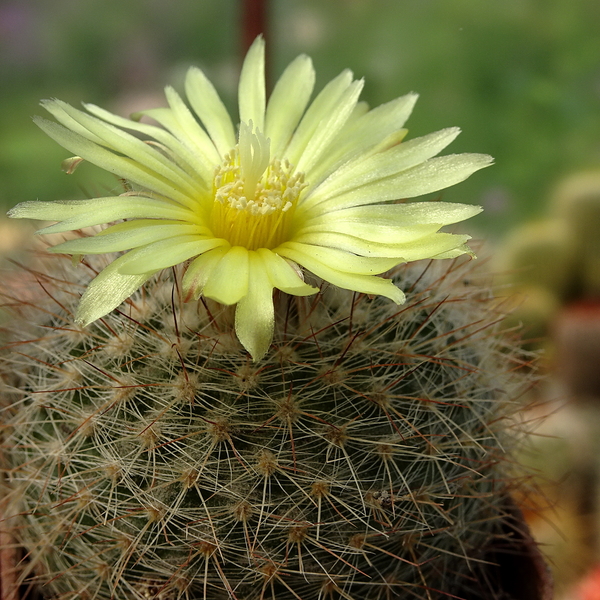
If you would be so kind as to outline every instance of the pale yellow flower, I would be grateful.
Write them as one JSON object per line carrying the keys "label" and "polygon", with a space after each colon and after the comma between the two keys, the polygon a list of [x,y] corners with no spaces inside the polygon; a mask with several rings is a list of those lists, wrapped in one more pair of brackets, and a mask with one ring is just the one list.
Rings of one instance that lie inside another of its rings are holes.
{"label": "pale yellow flower", "polygon": [[[42,103],[59,123],[39,118],[36,123],[57,142],[76,155],[73,165],[83,158],[129,181],[133,190],[118,196],[76,201],[22,203],[10,211],[10,216],[59,221],[42,232],[61,232],[118,221],[95,236],[68,241],[52,248],[54,252],[82,255],[129,251],[112,262],[92,281],[81,299],[76,320],[85,326],[116,308],[156,272],[190,260],[183,281],[184,293],[195,300],[202,296],[236,307],[235,332],[255,360],[263,356],[271,343],[274,325],[273,289],[300,296],[314,294],[318,289],[304,281],[305,270],[336,286],[367,294],[382,295],[402,304],[405,295],[390,280],[377,276],[401,263],[418,259],[454,257],[469,251],[465,244],[469,236],[438,232],[441,227],[467,219],[480,211],[479,207],[439,202],[393,203],[454,185],[492,162],[488,155],[464,154],[436,157],[460,132],[454,127],[401,143],[407,131],[403,127],[417,98],[412,93],[371,110],[358,98],[364,83],[347,70],[334,79],[310,102],[315,78],[311,60],[302,54],[287,67],[266,102],[263,39],[258,37],[245,58],[239,82],[239,123],[238,132],[212,84],[198,68],[189,69],[184,85],[191,110],[171,87],[165,88],[169,107],[144,111],[130,121],[93,105],[85,105],[86,113],[56,99]],[[153,118],[160,126],[139,122],[142,115]]]}

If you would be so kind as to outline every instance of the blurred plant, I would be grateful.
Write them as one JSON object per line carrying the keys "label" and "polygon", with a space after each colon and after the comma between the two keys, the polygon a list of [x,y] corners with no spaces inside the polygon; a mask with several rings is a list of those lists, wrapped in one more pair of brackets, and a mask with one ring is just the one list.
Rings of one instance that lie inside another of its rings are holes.
{"label": "blurred plant", "polygon": [[585,171],[574,175],[564,180],[555,192],[552,209],[557,218],[563,222],[568,232],[573,250],[570,267],[572,280],[571,285],[571,294],[586,299],[600,299],[600,171]]}
{"label": "blurred plant", "polygon": [[576,301],[597,300],[600,296],[600,171],[585,171],[571,176],[559,184],[553,195],[548,217],[520,226],[514,230],[498,253],[498,269],[502,274],[502,281],[509,286],[509,291],[520,295],[522,301],[510,318],[525,323],[528,337],[542,339],[549,334],[549,327],[563,305]]}

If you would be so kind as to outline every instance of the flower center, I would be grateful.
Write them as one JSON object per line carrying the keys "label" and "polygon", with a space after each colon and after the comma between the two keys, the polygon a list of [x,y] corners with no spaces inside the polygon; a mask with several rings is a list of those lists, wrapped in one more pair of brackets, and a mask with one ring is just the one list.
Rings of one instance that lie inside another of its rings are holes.
{"label": "flower center", "polygon": [[287,238],[293,213],[301,192],[306,186],[303,173],[295,173],[294,168],[288,161],[270,158],[270,141],[250,121],[249,125],[241,122],[238,143],[226,156],[222,164],[217,167],[213,183],[214,200],[210,219],[212,231],[215,236],[224,238],[233,246],[242,246],[250,250],[261,248],[275,248]]}

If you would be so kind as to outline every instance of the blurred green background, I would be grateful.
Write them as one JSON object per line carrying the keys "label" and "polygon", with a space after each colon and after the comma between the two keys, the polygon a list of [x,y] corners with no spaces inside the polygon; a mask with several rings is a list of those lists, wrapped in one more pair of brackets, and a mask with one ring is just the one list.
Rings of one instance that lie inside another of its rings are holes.
{"label": "blurred green background", "polygon": [[[318,89],[347,66],[367,81],[363,97],[374,106],[410,91],[420,92],[420,100],[408,124],[411,137],[458,124],[464,132],[448,151],[490,153],[497,164],[443,194],[445,200],[482,204],[487,210],[471,222],[479,234],[498,238],[516,224],[542,214],[551,189],[562,176],[580,168],[600,166],[600,1],[584,0],[270,0],[268,33],[272,82],[299,52],[310,53],[316,65]],[[5,0],[0,3],[0,206],[6,209],[20,201],[86,197],[115,187],[115,181],[88,165],[70,177],[60,171],[60,162],[68,154],[43,134],[30,120],[30,115],[43,113],[37,105],[40,98],[57,97],[72,103],[91,102],[125,115],[135,110],[164,104],[161,89],[169,82],[179,89],[186,67],[193,63],[206,70],[233,111],[241,53],[241,2],[233,0]]]}

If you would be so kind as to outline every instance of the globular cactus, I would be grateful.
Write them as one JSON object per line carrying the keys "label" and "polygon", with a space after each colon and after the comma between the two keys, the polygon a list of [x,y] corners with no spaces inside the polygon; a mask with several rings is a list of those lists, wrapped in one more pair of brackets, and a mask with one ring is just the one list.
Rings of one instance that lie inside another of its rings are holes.
{"label": "globular cactus", "polygon": [[519,226],[509,235],[498,252],[496,270],[501,273],[502,284],[507,286],[509,293],[520,297],[519,304],[511,314],[509,324],[523,323],[525,327],[524,337],[533,346],[547,344],[549,335],[553,333],[551,326],[564,306],[582,300],[595,300],[600,294],[600,237],[598,233],[600,226],[600,174],[596,171],[583,171],[569,176],[559,183],[552,195],[548,216]]}
{"label": "globular cactus", "polygon": [[576,264],[575,244],[571,233],[565,223],[558,219],[544,219],[524,224],[514,230],[506,239],[495,257],[496,261],[495,270],[499,273],[497,283],[513,300],[515,307],[510,313],[506,323],[508,327],[523,327],[522,337],[524,345],[531,347],[540,347],[547,339],[549,325],[555,317],[561,306],[574,292],[574,268]]}
{"label": "globular cactus", "polygon": [[[501,317],[487,287],[470,284],[469,236],[439,231],[477,214],[480,208],[461,204],[398,201],[441,190],[492,164],[489,156],[477,154],[438,155],[460,132],[452,127],[405,142],[404,125],[417,99],[412,93],[373,109],[358,100],[363,83],[345,70],[310,100],[316,76],[309,57],[299,56],[285,70],[266,101],[264,41],[259,36],[248,50],[239,78],[239,125],[233,123],[213,86],[199,69],[191,68],[184,79],[188,104],[171,88],[165,88],[168,108],[144,111],[129,120],[87,103],[83,112],[55,99],[42,104],[57,121],[35,119],[39,126],[74,155],[64,163],[68,173],[86,159],[125,180],[124,194],[78,201],[26,202],[9,211],[12,217],[55,221],[45,233],[59,233],[108,224],[108,228],[52,247],[56,259],[31,270],[39,284],[39,294],[6,299],[13,313],[6,325],[2,432],[5,522],[26,552],[21,580],[39,584],[51,599],[191,599],[288,600],[476,597],[491,580],[484,574],[489,541],[502,535],[512,474],[504,457],[508,416],[522,384],[512,377],[514,355],[497,330]],[[77,270],[59,253],[90,256]],[[398,266],[430,257],[449,261]],[[112,252],[113,262],[95,257]],[[138,120],[146,115],[161,126]]]}
{"label": "globular cactus", "polygon": [[276,327],[271,348],[263,359],[254,363],[233,334],[232,309],[209,301],[183,303],[179,267],[157,274],[117,310],[84,329],[73,324],[73,311],[86,284],[105,264],[104,258],[90,258],[75,270],[65,256],[53,256],[29,275],[39,283],[35,295],[4,291],[5,303],[13,315],[4,325],[2,437],[6,525],[26,551],[20,574],[51,599],[174,599],[221,598],[291,600],[467,597],[485,592],[484,548],[501,527],[513,469],[504,454],[516,441],[509,428],[510,414],[527,381],[516,376],[517,357],[498,329],[502,314],[488,287],[473,283],[473,260],[420,261],[395,269],[394,278],[408,294],[405,306],[324,285],[316,297],[298,298],[282,294],[275,297]]}
{"label": "globular cactus", "polygon": [[592,170],[576,173],[567,178],[560,183],[554,193],[552,201],[552,210],[556,217],[564,222],[571,237],[571,243],[575,250],[575,259],[572,266],[573,287],[579,296],[585,298],[598,298],[600,294],[600,239],[598,233],[600,229],[600,172]]}
{"label": "globular cactus", "polygon": [[543,219],[524,224],[512,231],[503,244],[497,256],[497,270],[501,273],[505,283],[509,285],[514,293],[515,289],[523,290],[527,289],[544,290],[558,303],[563,302],[573,291],[573,273],[576,262],[575,241],[569,228],[562,219]]}

